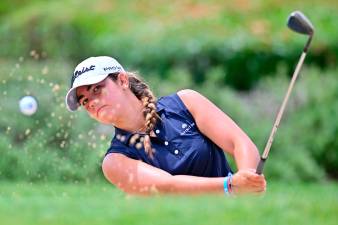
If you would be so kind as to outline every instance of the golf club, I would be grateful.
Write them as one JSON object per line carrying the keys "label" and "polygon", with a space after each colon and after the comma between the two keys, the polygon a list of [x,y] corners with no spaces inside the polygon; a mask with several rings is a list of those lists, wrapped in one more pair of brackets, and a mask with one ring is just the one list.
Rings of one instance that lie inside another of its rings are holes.
{"label": "golf club", "polygon": [[262,174],[265,162],[268,156],[273,140],[281,119],[294,84],[297,78],[305,58],[310,44],[314,33],[314,28],[309,20],[302,12],[298,11],[294,11],[289,15],[287,22],[287,26],[293,31],[303,34],[308,35],[309,37],[294,72],[286,94],[283,101],[278,113],[274,124],[268,140],[266,144],[265,148],[258,165],[256,171],[257,174]]}

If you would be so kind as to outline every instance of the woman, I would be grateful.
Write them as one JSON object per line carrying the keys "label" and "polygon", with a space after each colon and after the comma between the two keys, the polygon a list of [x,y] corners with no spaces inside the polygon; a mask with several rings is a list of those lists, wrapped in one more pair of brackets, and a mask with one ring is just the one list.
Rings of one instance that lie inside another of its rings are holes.
{"label": "woman", "polygon": [[[81,105],[91,117],[104,124],[109,124],[115,126],[115,135],[107,152],[102,164],[103,173],[108,180],[126,193],[144,195],[159,193],[174,193],[187,194],[210,193],[257,193],[265,191],[266,183],[264,176],[255,174],[255,169],[259,159],[259,154],[256,147],[247,135],[225,114],[207,99],[200,94],[192,90],[183,90],[171,95],[156,99],[146,84],[134,74],[126,71],[115,59],[105,56],[87,58],[76,67],[72,78],[71,87],[66,96],[66,104],[69,111],[74,111]],[[234,157],[238,170],[233,176],[225,156],[225,151]]]}

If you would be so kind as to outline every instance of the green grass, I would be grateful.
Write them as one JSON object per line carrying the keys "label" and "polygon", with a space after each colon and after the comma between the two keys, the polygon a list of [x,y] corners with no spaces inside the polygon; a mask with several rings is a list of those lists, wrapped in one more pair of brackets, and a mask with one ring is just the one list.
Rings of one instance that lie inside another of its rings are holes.
{"label": "green grass", "polygon": [[54,184],[0,183],[0,220],[2,225],[17,224],[55,224],[59,225],[66,224],[86,224],[90,225],[99,224],[204,224],[275,224],[335,224],[338,220],[338,196],[338,183],[312,184],[290,184],[273,183],[269,185],[267,193],[263,196],[228,197],[224,196],[189,196],[135,197],[127,196],[108,184]]}

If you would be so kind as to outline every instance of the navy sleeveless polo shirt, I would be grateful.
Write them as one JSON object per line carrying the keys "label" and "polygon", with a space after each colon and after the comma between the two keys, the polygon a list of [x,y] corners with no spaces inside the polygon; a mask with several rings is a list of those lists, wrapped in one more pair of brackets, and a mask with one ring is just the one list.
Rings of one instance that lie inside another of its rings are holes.
{"label": "navy sleeveless polo shirt", "polygon": [[[157,101],[157,112],[161,119],[158,120],[154,129],[155,137],[151,137],[151,145],[155,151],[152,159],[144,151],[143,145],[139,149],[135,143],[131,144],[130,140],[134,133],[131,133],[115,127],[115,134],[111,142],[111,146],[107,151],[106,155],[110,153],[120,153],[133,159],[140,160],[155,167],[159,168],[173,175],[189,175],[207,177],[223,177],[227,176],[229,172],[232,172],[222,149],[215,144],[208,138],[200,132],[191,114],[185,106],[179,96],[176,93],[171,95],[162,97]],[[142,143],[140,139],[138,142]]]}

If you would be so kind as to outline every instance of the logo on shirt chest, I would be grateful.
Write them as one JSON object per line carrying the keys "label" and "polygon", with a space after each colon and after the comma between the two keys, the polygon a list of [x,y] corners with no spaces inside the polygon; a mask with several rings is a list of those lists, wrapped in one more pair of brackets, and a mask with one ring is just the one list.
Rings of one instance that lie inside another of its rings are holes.
{"label": "logo on shirt chest", "polygon": [[184,129],[180,134],[180,135],[184,135],[192,129],[195,125],[195,123],[189,124],[183,123],[182,125],[182,129]]}

